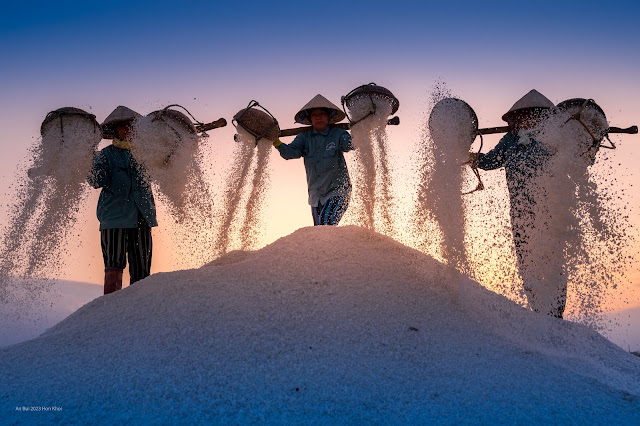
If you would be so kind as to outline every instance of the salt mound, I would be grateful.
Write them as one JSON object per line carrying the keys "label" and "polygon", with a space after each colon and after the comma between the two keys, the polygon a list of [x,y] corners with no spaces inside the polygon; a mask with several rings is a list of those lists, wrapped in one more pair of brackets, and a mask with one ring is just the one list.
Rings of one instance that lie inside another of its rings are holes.
{"label": "salt mound", "polygon": [[[603,422],[637,423],[640,419],[640,361],[584,326],[529,312],[425,255],[374,232],[353,226],[304,228],[256,252],[235,251],[199,269],[157,274],[115,293],[94,300],[38,338],[0,350],[0,394],[5,421],[118,422],[270,422],[460,422]],[[13,408],[37,404],[62,410],[24,413]]]}

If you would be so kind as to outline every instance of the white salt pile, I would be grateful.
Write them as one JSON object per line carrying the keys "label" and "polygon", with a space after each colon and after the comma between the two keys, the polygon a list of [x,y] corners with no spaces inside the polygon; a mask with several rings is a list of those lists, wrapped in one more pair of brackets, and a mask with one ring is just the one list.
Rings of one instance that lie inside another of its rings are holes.
{"label": "white salt pile", "polygon": [[[234,152],[234,160],[230,174],[226,180],[225,198],[222,210],[219,214],[221,218],[218,228],[217,242],[215,248],[220,253],[227,253],[231,248],[238,249],[253,249],[259,240],[261,220],[260,213],[262,209],[266,191],[268,187],[268,162],[271,151],[272,142],[266,139],[261,139],[256,143],[256,138],[240,126],[237,126],[237,146]],[[256,157],[254,165],[254,153]]]}
{"label": "white salt pile", "polygon": [[[351,131],[353,144],[355,148],[354,154],[355,160],[353,178],[353,192],[350,204],[351,206],[345,218],[345,223],[356,223],[369,229],[383,232],[388,235],[392,235],[394,227],[392,216],[395,203],[391,191],[392,180],[387,151],[388,138],[386,132],[387,121],[392,112],[392,106],[388,99],[373,95],[351,100],[349,109],[352,119],[357,122],[351,126]],[[355,213],[355,220],[349,219],[351,212]],[[376,107],[373,113],[372,102]]]}
{"label": "white salt pile", "polygon": [[[42,138],[32,152],[33,166],[28,172],[28,176],[19,176],[20,184],[15,204],[11,207],[7,230],[4,234],[0,252],[0,301],[6,297],[11,276],[41,277],[53,274],[63,266],[65,257],[62,252],[67,236],[71,232],[81,202],[87,194],[86,178],[90,170],[94,151],[102,136],[101,130],[95,121],[78,114],[70,114],[46,123],[42,129]],[[40,280],[26,280],[23,285],[32,287],[33,293],[47,286]]]}
{"label": "white salt pile", "polygon": [[[0,394],[4,422],[125,423],[317,423],[579,423],[636,424],[640,421],[640,361],[584,326],[534,313],[490,292],[430,257],[371,231],[350,227],[306,227],[256,252],[234,251],[197,270],[157,274],[113,294],[96,299],[35,340],[0,349]],[[22,411],[31,406],[46,407],[46,411]]]}
{"label": "white salt pile", "polygon": [[[47,282],[50,291],[37,295],[42,297],[42,303],[26,307],[22,304],[18,304],[13,300],[7,303],[0,303],[0,347],[6,346],[32,339],[38,336],[61,321],[84,305],[90,302],[103,294],[103,287],[99,285],[77,282],[56,280],[52,279]],[[23,280],[16,279],[16,288],[25,291]],[[23,294],[18,300],[22,298],[33,297],[33,295]]]}

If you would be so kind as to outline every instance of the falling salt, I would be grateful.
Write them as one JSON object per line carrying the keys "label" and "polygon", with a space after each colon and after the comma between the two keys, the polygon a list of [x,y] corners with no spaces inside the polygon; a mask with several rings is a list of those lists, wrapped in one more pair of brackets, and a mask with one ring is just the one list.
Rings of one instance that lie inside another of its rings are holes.
{"label": "falling salt", "polygon": [[33,167],[29,169],[27,176],[19,178],[21,183],[16,203],[10,208],[8,225],[0,252],[0,298],[7,296],[9,283],[12,277],[22,276],[32,278],[22,282],[22,286],[30,287],[31,297],[43,290],[45,286],[40,278],[53,275],[62,268],[66,257],[62,251],[65,242],[77,218],[77,212],[81,202],[87,195],[86,179],[90,169],[94,151],[101,139],[102,134],[100,129],[93,121],[79,115],[66,115],[60,120],[53,120],[44,126],[42,138],[32,151]]}
{"label": "falling salt", "polygon": [[476,135],[477,121],[473,112],[464,102],[453,98],[447,98],[437,103],[430,114],[429,121],[430,136],[433,146],[435,162],[432,177],[428,182],[425,188],[425,201],[427,209],[431,212],[441,228],[443,236],[443,256],[447,262],[455,266],[461,271],[468,271],[468,265],[465,247],[465,213],[462,195],[464,181],[465,165],[469,157],[469,151]]}
{"label": "falling salt", "polygon": [[132,152],[137,161],[143,164],[146,172],[152,181],[171,204],[172,210],[175,214],[182,215],[189,206],[187,186],[194,179],[203,180],[199,164],[199,147],[200,137],[196,134],[190,132],[174,120],[168,117],[158,121],[152,114],[135,121],[134,128],[133,147]]}
{"label": "falling salt", "polygon": [[257,156],[255,168],[248,200],[246,206],[245,220],[241,229],[242,245],[243,249],[256,249],[260,230],[260,214],[264,204],[269,174],[268,164],[269,156],[271,150],[271,142],[267,140],[257,143]]}
{"label": "falling salt", "polygon": [[[441,255],[444,261],[465,273],[469,273],[469,267],[465,245],[466,214],[462,192],[467,180],[468,167],[464,165],[469,160],[469,150],[474,140],[477,127],[477,120],[473,112],[464,101],[453,98],[443,83],[434,88],[431,103],[431,109],[428,121],[428,133],[425,128],[421,149],[422,161],[419,172],[420,178],[417,204],[413,220],[413,227],[422,229],[429,220],[435,222],[439,229],[441,240]],[[420,233],[424,239],[428,237],[425,233]]]}
{"label": "falling salt", "polygon": [[[221,254],[228,252],[232,246],[242,249],[252,249],[256,248],[259,237],[261,221],[260,212],[264,204],[265,194],[268,188],[268,162],[271,151],[271,141],[263,138],[256,143],[255,137],[250,134],[240,126],[237,126],[237,141],[232,168],[230,174],[227,179],[224,204],[222,209],[216,245],[216,249]],[[256,158],[254,163],[254,153]]]}
{"label": "falling salt", "polygon": [[[494,190],[462,195],[475,187],[468,167],[460,165],[467,161],[471,140],[468,136],[472,119],[464,110],[442,108],[442,114],[430,114],[430,132],[425,131],[420,149],[419,179],[417,203],[412,220],[415,246],[426,252],[434,239],[432,224],[436,222],[440,236],[438,244],[442,259],[472,276],[479,276],[485,285],[519,303],[524,303],[523,284],[536,290],[538,300],[530,304],[543,312],[556,303],[559,288],[568,281],[568,316],[595,326],[593,319],[603,311],[607,296],[612,295],[630,265],[629,248],[633,239],[629,231],[628,216],[618,194],[611,194],[611,185],[601,185],[615,179],[616,170],[611,166],[603,172],[602,161],[591,167],[595,152],[592,148],[593,139],[581,124],[574,120],[567,121],[574,111],[552,114],[539,128],[519,134],[521,138],[533,137],[555,154],[527,185],[537,202],[532,208],[535,214],[525,226],[529,241],[522,264],[517,267],[511,224],[508,217],[509,201],[505,189],[504,196]],[[603,117],[597,117],[593,110],[585,109],[581,118],[594,135],[609,126]],[[432,92],[431,108],[443,99],[452,97],[445,84],[438,84]],[[504,177],[480,171],[484,180],[504,186]]]}
{"label": "falling salt", "polygon": [[553,114],[542,123],[536,138],[553,152],[545,172],[536,177],[537,198],[546,202],[536,204],[531,245],[536,253],[535,273],[526,272],[522,279],[529,279],[540,296],[540,303],[549,306],[557,295],[556,282],[561,286],[569,280],[569,298],[573,300],[575,314],[589,323],[600,313],[607,294],[611,292],[622,278],[629,262],[626,255],[631,241],[626,232],[627,225],[624,215],[615,209],[625,209],[610,202],[603,203],[607,198],[590,173],[591,163],[595,160],[594,137],[603,134],[608,127],[605,117],[594,108],[585,108],[581,114],[581,120],[589,130],[571,116],[575,111],[569,110]]}
{"label": "falling salt", "polygon": [[177,226],[172,229],[180,247],[180,252],[189,254],[189,262],[185,259],[182,263],[186,265],[202,264],[210,260],[213,248],[209,233],[213,226],[213,202],[210,189],[203,170],[203,159],[200,144],[206,141],[175,118],[164,114],[160,120],[153,113],[137,120],[134,124],[132,154],[144,166],[144,170],[151,182],[158,198],[166,205]]}
{"label": "falling salt", "polygon": [[355,213],[349,216],[355,216],[355,223],[366,228],[391,235],[394,227],[392,213],[395,205],[391,190],[392,180],[387,151],[388,139],[386,132],[387,121],[392,111],[392,105],[387,99],[374,96],[351,100],[349,111],[352,119],[358,123],[352,125],[351,130],[356,162],[353,175],[354,179],[350,210]]}

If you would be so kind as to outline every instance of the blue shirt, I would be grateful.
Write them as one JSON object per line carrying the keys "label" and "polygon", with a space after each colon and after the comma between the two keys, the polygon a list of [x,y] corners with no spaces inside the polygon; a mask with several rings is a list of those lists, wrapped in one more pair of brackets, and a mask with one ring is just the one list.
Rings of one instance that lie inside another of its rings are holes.
{"label": "blue shirt", "polygon": [[291,144],[280,144],[277,148],[282,158],[287,160],[304,157],[309,196],[308,201],[311,206],[318,206],[318,204],[325,204],[332,196],[348,194],[351,190],[351,184],[345,159],[343,153],[354,149],[351,139],[351,135],[345,130],[331,127],[327,127],[324,131],[320,132],[314,129],[298,134]]}
{"label": "blue shirt", "polygon": [[150,185],[143,177],[142,168],[136,161],[129,150],[119,148],[113,145],[109,145],[103,149],[95,156],[92,169],[87,180],[89,184],[95,188],[102,188],[97,207],[97,216],[100,223],[100,230],[118,228],[136,228],[138,224],[138,219],[141,215],[151,227],[157,226],[155,204]]}
{"label": "blue shirt", "polygon": [[529,215],[533,214],[533,207],[536,202],[536,194],[537,188],[533,187],[532,182],[544,169],[551,155],[547,148],[542,144],[534,139],[530,139],[522,144],[519,137],[509,132],[503,136],[496,146],[486,154],[480,154],[478,158],[478,168],[485,170],[492,170],[504,167],[510,199],[510,211],[513,225],[518,221]]}

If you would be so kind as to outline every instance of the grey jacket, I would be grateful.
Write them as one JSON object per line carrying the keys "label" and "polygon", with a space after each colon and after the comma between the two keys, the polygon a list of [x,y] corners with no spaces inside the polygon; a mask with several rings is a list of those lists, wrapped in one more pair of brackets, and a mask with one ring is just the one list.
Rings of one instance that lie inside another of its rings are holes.
{"label": "grey jacket", "polygon": [[144,178],[141,166],[137,163],[129,150],[119,148],[113,145],[109,145],[100,151],[94,159],[93,166],[88,178],[88,183],[95,188],[102,188],[97,207],[97,216],[100,223],[100,229],[125,228],[137,228],[138,218],[141,214],[151,228],[157,226],[155,204],[150,185]]}
{"label": "grey jacket", "polygon": [[282,158],[289,159],[304,157],[309,196],[308,201],[311,206],[315,206],[326,203],[332,196],[348,194],[351,190],[351,184],[345,159],[343,153],[354,149],[351,139],[351,135],[346,131],[341,129],[329,127],[320,133],[314,129],[297,135],[291,144],[280,144],[277,148]]}
{"label": "grey jacket", "polygon": [[544,171],[551,155],[544,145],[532,138],[525,141],[520,141],[519,137],[511,133],[506,133],[492,150],[485,154],[480,154],[478,160],[478,168],[485,170],[492,170],[504,167],[510,200],[510,215],[514,232],[518,234],[520,228],[525,229],[531,225],[535,211],[534,207],[536,203],[543,202],[544,192],[533,185],[534,178]]}

